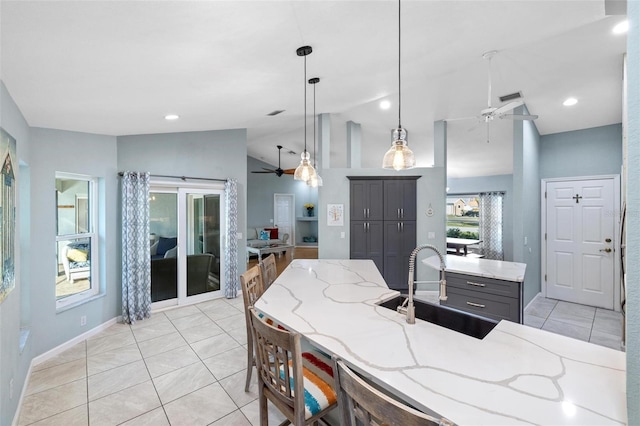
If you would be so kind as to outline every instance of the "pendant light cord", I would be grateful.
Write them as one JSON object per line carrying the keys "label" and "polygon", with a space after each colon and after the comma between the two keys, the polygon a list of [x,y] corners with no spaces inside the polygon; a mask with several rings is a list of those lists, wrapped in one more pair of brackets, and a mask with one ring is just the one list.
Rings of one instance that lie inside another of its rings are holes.
{"label": "pendant light cord", "polygon": [[399,100],[398,105],[398,128],[402,128],[401,123],[401,0],[398,0],[398,96]]}
{"label": "pendant light cord", "polygon": [[317,160],[316,153],[316,83],[314,83],[313,86],[313,112],[314,120],[313,118],[314,128],[314,167],[315,169],[317,165],[316,158]]}
{"label": "pendant light cord", "polygon": [[308,57],[304,56],[304,77],[303,81],[304,91],[304,151],[307,152],[307,120],[306,116],[307,108],[307,89],[306,91],[307,80],[306,76],[307,72],[307,58]]}

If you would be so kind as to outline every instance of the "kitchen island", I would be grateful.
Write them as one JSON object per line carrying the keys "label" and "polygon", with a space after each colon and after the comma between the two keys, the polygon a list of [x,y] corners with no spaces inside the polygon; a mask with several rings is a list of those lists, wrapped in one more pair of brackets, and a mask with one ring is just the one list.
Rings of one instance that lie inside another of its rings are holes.
{"label": "kitchen island", "polygon": [[336,354],[356,370],[398,397],[425,412],[445,417],[458,424],[581,424],[626,424],[625,353],[503,320],[482,341],[418,319],[414,325],[406,324],[404,315],[376,305],[398,295],[397,291],[389,289],[372,261],[368,260],[301,260],[292,262],[256,303],[256,308],[273,318],[288,329],[301,333],[309,342],[330,354]]}

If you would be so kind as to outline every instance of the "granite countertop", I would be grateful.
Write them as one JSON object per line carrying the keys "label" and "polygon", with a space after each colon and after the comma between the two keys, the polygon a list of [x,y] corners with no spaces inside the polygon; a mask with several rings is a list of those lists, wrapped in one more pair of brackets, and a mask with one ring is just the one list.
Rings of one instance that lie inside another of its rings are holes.
{"label": "granite countertop", "polygon": [[256,303],[256,308],[273,318],[290,330],[299,332],[314,345],[345,360],[351,367],[411,404],[428,413],[436,413],[460,424],[581,424],[626,424],[625,353],[503,320],[482,341],[418,319],[414,325],[407,324],[403,315],[376,305],[397,295],[397,291],[389,289],[371,260],[299,260],[292,262]]}
{"label": "granite countertop", "polygon": [[[526,264],[522,263],[468,257],[452,255],[445,255],[446,271],[465,274],[516,282],[523,282],[525,276]],[[424,264],[438,270],[440,269],[440,262],[438,256],[431,256],[422,260]]]}

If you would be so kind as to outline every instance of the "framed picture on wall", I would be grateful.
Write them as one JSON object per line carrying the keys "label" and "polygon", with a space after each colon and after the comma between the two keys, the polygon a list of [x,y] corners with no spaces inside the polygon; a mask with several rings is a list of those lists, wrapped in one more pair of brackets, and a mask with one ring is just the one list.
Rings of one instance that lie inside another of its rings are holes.
{"label": "framed picture on wall", "polygon": [[327,204],[327,226],[344,226],[344,204]]}
{"label": "framed picture on wall", "polygon": [[4,129],[0,128],[0,157],[2,164],[0,183],[0,272],[1,276],[0,287],[0,304],[15,287],[15,275],[14,268],[15,252],[16,198],[17,194],[16,187],[16,141]]}

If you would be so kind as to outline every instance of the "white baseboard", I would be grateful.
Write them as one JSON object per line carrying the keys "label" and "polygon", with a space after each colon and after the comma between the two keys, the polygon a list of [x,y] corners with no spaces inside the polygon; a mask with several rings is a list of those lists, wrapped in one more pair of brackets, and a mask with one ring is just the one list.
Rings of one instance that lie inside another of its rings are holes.
{"label": "white baseboard", "polygon": [[21,391],[17,407],[16,412],[12,421],[12,426],[17,426],[26,390],[27,389],[31,373],[34,367],[50,359],[81,342],[103,331],[114,324],[122,321],[122,317],[118,316],[107,321],[82,334],[71,339],[44,353],[32,359],[27,372],[24,384]]}
{"label": "white baseboard", "polygon": [[[523,314],[524,316],[524,311],[526,311],[529,306],[539,297],[543,297],[545,296],[541,293],[543,292],[540,292],[536,294],[526,306],[524,306],[523,310]],[[524,317],[523,320],[524,322]]]}

